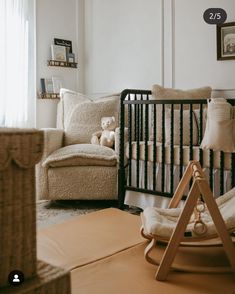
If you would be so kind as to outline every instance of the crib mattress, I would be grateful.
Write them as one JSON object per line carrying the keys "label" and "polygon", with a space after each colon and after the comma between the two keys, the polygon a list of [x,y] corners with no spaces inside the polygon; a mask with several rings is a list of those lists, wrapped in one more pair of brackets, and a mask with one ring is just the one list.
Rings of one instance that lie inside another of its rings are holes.
{"label": "crib mattress", "polygon": [[[193,146],[193,159],[199,161],[200,155],[200,149],[203,153],[203,167],[206,168],[210,167],[210,150],[206,149],[202,150],[199,146]],[[189,146],[183,146],[183,166],[187,166],[190,159],[190,150]],[[163,148],[162,143],[157,142],[156,147],[156,163],[162,163],[162,152]],[[173,145],[174,155],[174,165],[180,165],[180,145]],[[154,149],[154,141],[148,141],[148,161],[153,163],[154,159],[153,153]],[[214,166],[213,164],[214,169],[219,169],[221,166],[221,160],[220,151],[214,151]],[[231,153],[224,153],[224,170],[231,170]],[[145,142],[140,140],[139,145],[139,160],[145,160]],[[171,164],[171,146],[166,144],[165,149],[165,164]],[[132,159],[137,161],[137,142],[133,141],[132,144]],[[126,149],[126,157],[129,158],[129,144],[127,144]]]}

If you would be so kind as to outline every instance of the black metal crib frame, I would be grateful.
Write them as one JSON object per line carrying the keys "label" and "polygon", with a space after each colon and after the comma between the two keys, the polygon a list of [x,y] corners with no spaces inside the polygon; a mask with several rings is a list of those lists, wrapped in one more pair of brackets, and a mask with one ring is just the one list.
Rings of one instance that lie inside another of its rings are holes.
{"label": "black metal crib frame", "polygon": [[[190,135],[189,150],[189,159],[193,160],[193,122],[194,104],[199,108],[198,136],[201,143],[203,136],[203,112],[207,103],[207,99],[189,100],[149,100],[152,93],[150,90],[143,90],[127,89],[121,92],[120,103],[120,135],[119,158],[118,181],[118,194],[119,208],[123,209],[126,189],[127,190],[168,197],[172,197],[174,192],[174,137],[174,109],[177,104],[180,112],[180,125],[178,126],[180,131],[179,145],[180,163],[180,179],[183,174],[183,110],[186,105],[189,110],[189,131]],[[171,113],[170,154],[170,192],[165,192],[165,109],[167,106]],[[157,141],[157,108],[160,104],[162,108],[161,115],[162,148],[161,161],[162,165],[161,176],[161,190],[156,190],[156,163],[157,149],[156,145]],[[152,171],[153,177],[153,182],[152,189],[148,188],[148,143],[150,135],[149,122],[149,118],[150,110],[152,110],[152,115],[151,119],[152,123],[153,139],[153,167]],[[144,187],[139,187],[140,171],[139,166],[140,156],[140,141],[144,142]],[[136,143],[136,186],[132,185],[131,163],[132,157],[132,145],[133,139]],[[220,151],[220,193],[223,194],[224,190],[224,152]],[[214,153],[211,149],[209,155],[210,156],[209,177],[210,186],[213,187],[213,177]],[[231,186],[235,187],[235,154],[231,153]],[[125,161],[125,130],[126,126],[128,130],[129,156],[127,163]],[[199,155],[200,162],[203,166],[203,152],[200,148]],[[235,106],[235,99],[229,99],[228,102]],[[127,171],[130,176],[127,183]]]}

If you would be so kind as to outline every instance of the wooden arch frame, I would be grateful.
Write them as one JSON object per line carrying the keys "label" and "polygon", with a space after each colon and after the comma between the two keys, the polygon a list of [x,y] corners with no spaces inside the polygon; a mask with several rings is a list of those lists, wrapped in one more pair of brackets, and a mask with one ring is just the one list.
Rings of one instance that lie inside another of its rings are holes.
{"label": "wooden arch frame", "polygon": [[[159,266],[155,276],[157,280],[161,281],[166,280],[169,271],[181,242],[185,242],[187,238],[184,237],[184,233],[198,199],[201,195],[206,204],[216,228],[218,235],[221,239],[222,244],[231,266],[232,271],[235,272],[235,248],[222,216],[216,203],[208,182],[205,177],[199,162],[195,161],[191,161],[188,165],[184,174],[181,180],[169,205],[169,208],[176,208],[183,196],[186,186],[193,177],[193,183],[190,190],[179,218],[176,226],[168,243],[167,247],[161,260],[160,264],[151,258],[149,254],[156,245],[157,241],[162,239],[161,237],[149,234],[145,235],[143,228],[141,230],[142,235],[151,241],[145,251],[145,259],[151,263]],[[204,240],[200,237],[193,239],[197,242]],[[193,238],[188,238],[192,243]]]}

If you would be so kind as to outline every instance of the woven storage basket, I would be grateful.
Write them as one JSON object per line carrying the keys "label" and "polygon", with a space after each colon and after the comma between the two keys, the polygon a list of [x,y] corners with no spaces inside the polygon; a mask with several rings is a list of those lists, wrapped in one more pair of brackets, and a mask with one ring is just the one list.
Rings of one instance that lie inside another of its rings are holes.
{"label": "woven storage basket", "polygon": [[38,260],[37,269],[37,277],[28,280],[18,286],[11,286],[0,289],[0,294],[39,294],[71,294],[70,277],[70,273],[66,271],[56,267],[52,266]]}
{"label": "woven storage basket", "polygon": [[37,271],[36,250],[36,230],[35,175],[35,165],[41,158],[43,150],[43,132],[34,130],[28,130],[8,129],[0,128],[0,287],[8,285],[8,274],[14,270],[19,270],[23,272],[26,279],[35,275]]}

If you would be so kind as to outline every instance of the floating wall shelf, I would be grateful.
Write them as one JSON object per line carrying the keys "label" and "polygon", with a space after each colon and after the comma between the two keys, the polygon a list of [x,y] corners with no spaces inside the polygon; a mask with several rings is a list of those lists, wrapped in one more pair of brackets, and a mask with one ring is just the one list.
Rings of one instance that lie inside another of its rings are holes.
{"label": "floating wall shelf", "polygon": [[51,99],[55,100],[56,99],[60,99],[60,94],[58,93],[39,93],[38,95],[38,99]]}
{"label": "floating wall shelf", "polygon": [[48,60],[47,63],[48,66],[66,67],[69,68],[77,68],[77,63],[73,62],[55,61],[57,60]]}

